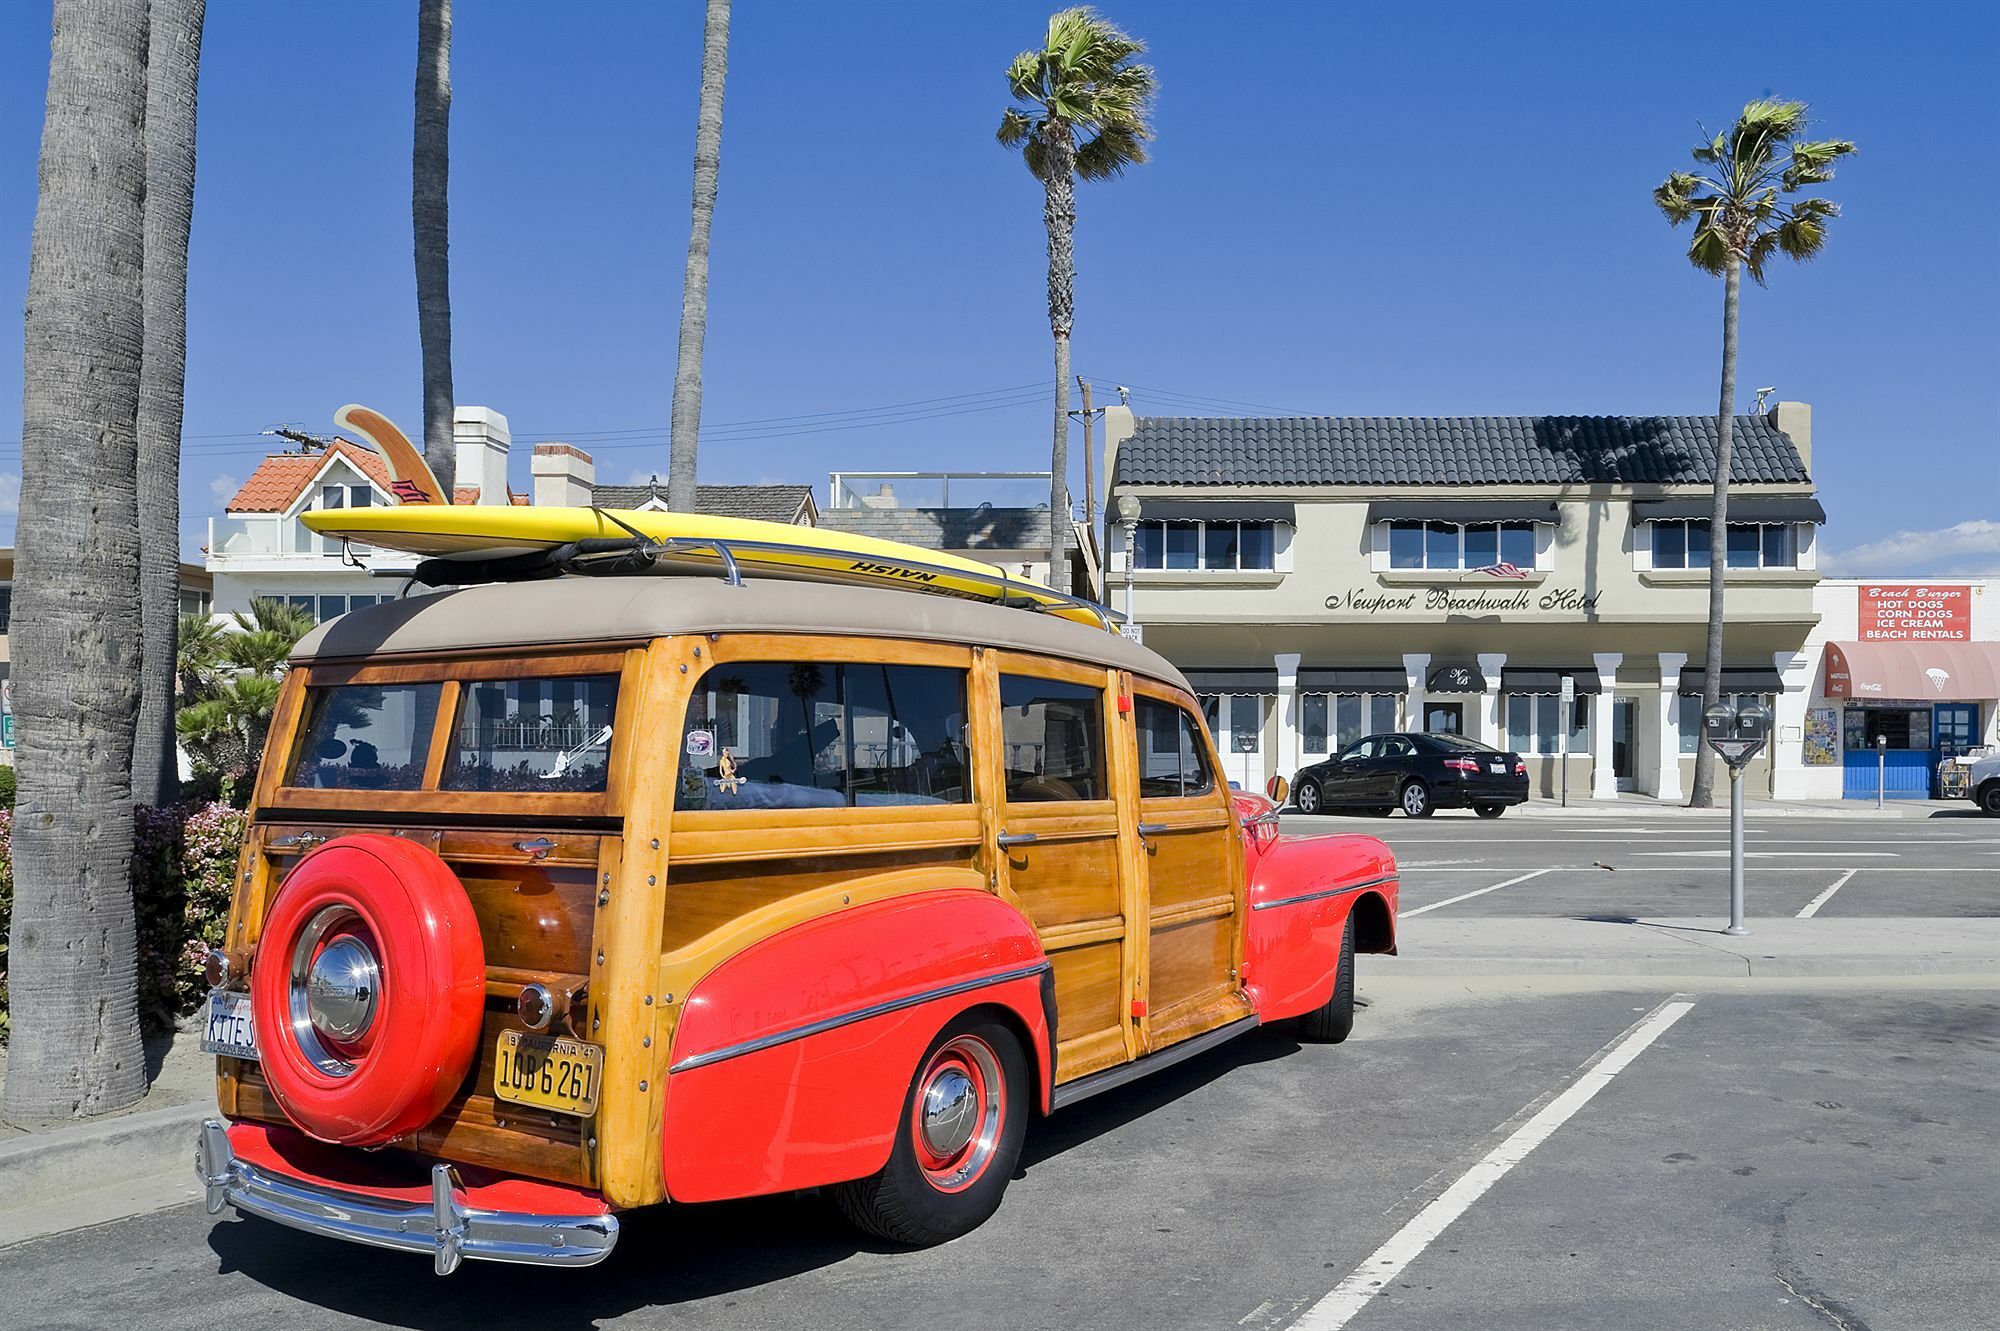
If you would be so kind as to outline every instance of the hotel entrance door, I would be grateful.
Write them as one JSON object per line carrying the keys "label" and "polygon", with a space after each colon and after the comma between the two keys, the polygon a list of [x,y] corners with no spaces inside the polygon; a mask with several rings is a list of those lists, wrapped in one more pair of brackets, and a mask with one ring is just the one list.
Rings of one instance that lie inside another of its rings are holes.
{"label": "hotel entrance door", "polygon": [[1424,708],[1424,719],[1423,730],[1428,733],[1451,734],[1455,735],[1463,733],[1463,703],[1449,703],[1427,702]]}

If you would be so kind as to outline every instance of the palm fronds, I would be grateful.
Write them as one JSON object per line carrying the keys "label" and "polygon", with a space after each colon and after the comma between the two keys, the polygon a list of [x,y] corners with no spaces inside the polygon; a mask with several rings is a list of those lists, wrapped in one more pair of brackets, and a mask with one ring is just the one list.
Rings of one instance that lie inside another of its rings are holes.
{"label": "palm fronds", "polygon": [[1061,136],[1069,144],[1078,176],[1105,180],[1146,159],[1145,143],[1153,137],[1149,110],[1158,85],[1153,68],[1133,61],[1146,50],[1144,43],[1122,31],[1089,7],[1076,7],[1052,14],[1042,48],[1023,51],[1008,66],[1006,77],[1010,94],[1020,105],[1006,109],[995,137],[1002,147],[1019,148],[1030,171],[1040,178],[1048,165],[1050,140]]}

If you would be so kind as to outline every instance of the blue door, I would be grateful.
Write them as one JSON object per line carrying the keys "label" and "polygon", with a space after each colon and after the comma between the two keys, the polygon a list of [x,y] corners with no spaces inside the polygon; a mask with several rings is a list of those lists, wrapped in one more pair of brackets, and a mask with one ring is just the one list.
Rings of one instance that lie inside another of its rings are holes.
{"label": "blue door", "polygon": [[[1933,705],[1933,749],[1931,768],[1934,786],[1937,772],[1944,759],[1970,751],[1976,744],[1980,736],[1978,705],[1974,703],[1942,703]],[[1938,793],[1934,788],[1930,793],[1935,797]]]}

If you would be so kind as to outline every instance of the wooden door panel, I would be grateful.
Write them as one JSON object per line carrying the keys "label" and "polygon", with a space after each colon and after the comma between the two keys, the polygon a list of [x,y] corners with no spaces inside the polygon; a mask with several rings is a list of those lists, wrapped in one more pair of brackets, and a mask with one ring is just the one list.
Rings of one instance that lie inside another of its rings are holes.
{"label": "wooden door panel", "polygon": [[1056,1036],[1058,1080],[1066,1080],[1124,1062],[1127,1055],[1124,1037],[1123,929],[1115,936],[1102,941],[1051,949],[1058,1020]]}

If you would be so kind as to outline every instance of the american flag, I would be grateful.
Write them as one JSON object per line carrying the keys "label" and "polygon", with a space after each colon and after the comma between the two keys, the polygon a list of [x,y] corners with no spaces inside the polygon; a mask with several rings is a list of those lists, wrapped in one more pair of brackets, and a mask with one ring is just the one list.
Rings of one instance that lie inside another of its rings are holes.
{"label": "american flag", "polygon": [[1498,578],[1508,578],[1525,580],[1529,575],[1514,564],[1506,562],[1501,562],[1474,570]]}

